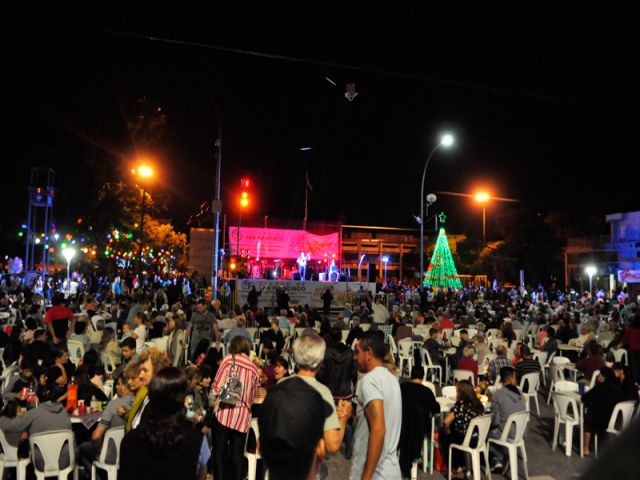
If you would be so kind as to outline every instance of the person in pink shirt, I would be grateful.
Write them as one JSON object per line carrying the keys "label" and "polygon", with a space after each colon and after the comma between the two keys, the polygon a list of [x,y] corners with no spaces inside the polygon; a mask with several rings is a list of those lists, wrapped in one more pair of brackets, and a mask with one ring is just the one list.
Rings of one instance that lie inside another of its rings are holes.
{"label": "person in pink shirt", "polygon": [[536,344],[540,349],[546,340],[548,336],[548,335],[546,327],[542,327],[539,331],[536,337]]}

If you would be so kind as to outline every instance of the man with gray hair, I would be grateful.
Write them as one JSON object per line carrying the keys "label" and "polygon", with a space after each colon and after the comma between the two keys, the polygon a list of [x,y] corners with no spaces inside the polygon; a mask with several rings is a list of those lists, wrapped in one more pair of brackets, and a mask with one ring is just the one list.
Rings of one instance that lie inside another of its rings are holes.
{"label": "man with gray hair", "polygon": [[[295,341],[293,345],[293,353],[298,372],[295,376],[301,379],[314,388],[331,407],[332,413],[325,419],[323,435],[326,451],[333,454],[338,451],[343,439],[347,422],[352,412],[351,402],[340,400],[336,408],[331,390],[315,379],[325,355],[326,345],[324,340],[313,330],[305,330]],[[279,381],[283,382],[292,377],[286,377]]]}

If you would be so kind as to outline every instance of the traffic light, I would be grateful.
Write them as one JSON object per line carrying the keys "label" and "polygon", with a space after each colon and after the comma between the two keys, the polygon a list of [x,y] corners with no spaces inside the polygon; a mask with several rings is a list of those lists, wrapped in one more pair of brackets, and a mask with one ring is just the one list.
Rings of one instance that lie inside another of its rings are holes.
{"label": "traffic light", "polygon": [[249,194],[250,183],[250,179],[246,178],[243,178],[240,180],[241,184],[241,190],[240,205],[242,209],[246,209],[249,205],[250,201]]}

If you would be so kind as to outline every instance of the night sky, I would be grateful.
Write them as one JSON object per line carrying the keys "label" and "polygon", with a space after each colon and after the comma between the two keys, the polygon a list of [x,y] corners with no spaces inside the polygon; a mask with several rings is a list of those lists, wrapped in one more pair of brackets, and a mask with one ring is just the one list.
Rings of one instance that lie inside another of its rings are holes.
{"label": "night sky", "polygon": [[[167,117],[166,131],[158,151],[159,180],[154,187],[173,197],[169,215],[178,229],[185,230],[187,218],[198,210],[200,203],[213,197],[214,162],[213,147],[218,126],[223,126],[223,190],[227,200],[243,175],[252,177],[259,198],[253,215],[275,218],[303,218],[304,170],[308,168],[313,189],[310,205],[310,219],[385,226],[415,226],[423,164],[441,132],[452,131],[457,139],[455,150],[437,152],[428,170],[425,191],[471,192],[484,186],[497,196],[519,199],[522,208],[542,212],[565,210],[600,214],[638,209],[637,145],[640,107],[636,29],[622,18],[595,17],[581,21],[565,18],[500,21],[488,13],[466,21],[393,8],[372,12],[344,6],[340,10],[276,12],[272,7],[216,8],[211,12],[192,13],[188,21],[166,13],[163,20],[108,19],[98,15],[82,22],[65,18],[15,17],[1,20],[3,55],[2,149],[4,198],[15,198],[2,223],[3,236],[24,221],[29,166],[49,166],[57,170],[57,218],[86,214],[87,196],[96,195],[96,178],[126,172],[135,149],[125,121],[136,99],[144,96],[160,103]],[[436,209],[447,211],[451,231],[481,225],[481,210],[468,199],[440,196]],[[288,61],[222,50],[239,49],[291,57]],[[355,81],[358,97],[351,103],[344,98],[344,84]],[[492,204],[488,212],[489,229],[494,213],[514,204]],[[124,32],[192,43],[169,43],[128,35]],[[349,65],[354,68],[323,65],[319,62]]]}

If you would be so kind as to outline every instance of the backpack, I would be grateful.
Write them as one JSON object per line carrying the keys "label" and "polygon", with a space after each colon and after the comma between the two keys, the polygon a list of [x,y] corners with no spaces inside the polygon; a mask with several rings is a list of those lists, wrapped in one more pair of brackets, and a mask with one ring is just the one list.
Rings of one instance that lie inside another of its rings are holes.
{"label": "backpack", "polygon": [[235,360],[235,355],[232,355],[233,365],[232,363],[231,371],[225,383],[221,389],[218,396],[218,404],[219,408],[230,408],[237,407],[242,405],[242,393],[243,385],[237,375],[237,370]]}

